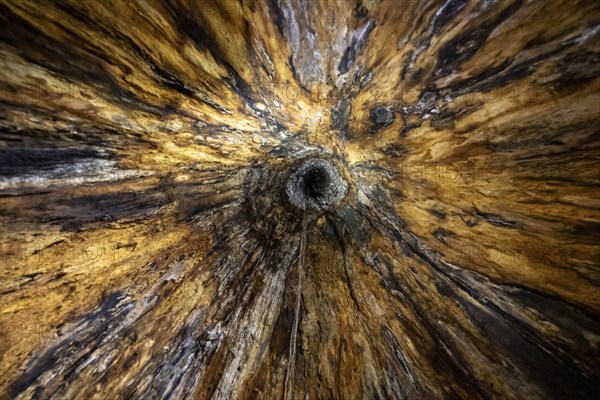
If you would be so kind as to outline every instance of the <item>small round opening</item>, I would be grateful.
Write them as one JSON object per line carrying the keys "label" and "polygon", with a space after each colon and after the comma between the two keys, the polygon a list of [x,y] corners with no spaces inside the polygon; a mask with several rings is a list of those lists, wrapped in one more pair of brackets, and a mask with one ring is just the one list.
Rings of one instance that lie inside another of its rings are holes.
{"label": "small round opening", "polygon": [[341,176],[336,168],[330,161],[321,159],[309,159],[300,164],[291,174],[287,183],[287,193],[291,203],[302,209],[307,209],[324,210],[330,208],[336,204],[345,196],[348,187],[347,183]]}
{"label": "small round opening", "polygon": [[328,173],[326,169],[320,166],[315,167],[310,169],[304,173],[303,177],[303,189],[306,195],[316,199],[325,196],[328,188],[330,184],[330,178]]}
{"label": "small round opening", "polygon": [[386,126],[391,125],[394,121],[394,115],[392,111],[388,107],[384,106],[377,106],[371,110],[370,117],[372,122],[377,126]]}

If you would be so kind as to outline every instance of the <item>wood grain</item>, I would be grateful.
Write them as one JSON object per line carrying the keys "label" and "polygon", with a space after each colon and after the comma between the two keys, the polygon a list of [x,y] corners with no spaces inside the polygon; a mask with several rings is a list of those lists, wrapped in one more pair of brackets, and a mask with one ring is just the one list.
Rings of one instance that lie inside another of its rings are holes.
{"label": "wood grain", "polygon": [[[0,5],[0,216],[1,220],[0,397],[8,399],[388,399],[600,399],[600,162],[600,5],[594,0],[447,0],[443,1],[183,0],[1,0]],[[296,167],[310,157],[329,160],[349,186],[343,200],[328,209],[303,211],[288,200],[285,184]]]}

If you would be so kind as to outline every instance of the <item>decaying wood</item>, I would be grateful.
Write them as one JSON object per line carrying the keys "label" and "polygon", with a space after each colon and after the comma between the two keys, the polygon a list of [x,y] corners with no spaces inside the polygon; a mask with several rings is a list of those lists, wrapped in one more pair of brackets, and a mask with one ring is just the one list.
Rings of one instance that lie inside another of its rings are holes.
{"label": "decaying wood", "polygon": [[[1,224],[0,392],[2,398],[67,399],[293,398],[302,399],[600,399],[600,269],[599,222],[600,6],[595,0],[447,0],[443,1],[347,0],[166,0],[162,1],[2,0],[0,4],[0,210]],[[287,196],[288,178],[301,163],[310,158],[329,160],[347,185],[342,198],[320,209],[296,207]]]}

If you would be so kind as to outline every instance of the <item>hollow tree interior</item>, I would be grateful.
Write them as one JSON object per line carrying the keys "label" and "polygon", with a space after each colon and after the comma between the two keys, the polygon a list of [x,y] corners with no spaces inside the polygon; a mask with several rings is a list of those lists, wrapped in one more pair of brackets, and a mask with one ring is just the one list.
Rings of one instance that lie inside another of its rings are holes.
{"label": "hollow tree interior", "polygon": [[0,399],[600,399],[600,2],[590,0],[0,0]]}

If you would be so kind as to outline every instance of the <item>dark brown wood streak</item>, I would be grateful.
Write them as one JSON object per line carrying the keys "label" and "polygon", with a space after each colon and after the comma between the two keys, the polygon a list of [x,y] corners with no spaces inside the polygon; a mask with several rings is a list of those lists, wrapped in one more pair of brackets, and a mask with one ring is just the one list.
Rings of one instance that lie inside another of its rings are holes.
{"label": "dark brown wood streak", "polygon": [[0,399],[600,399],[600,3],[594,0],[322,0],[0,0],[0,371]]}

